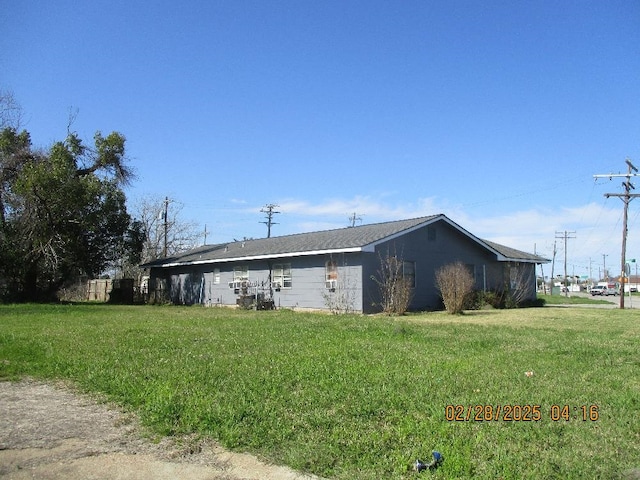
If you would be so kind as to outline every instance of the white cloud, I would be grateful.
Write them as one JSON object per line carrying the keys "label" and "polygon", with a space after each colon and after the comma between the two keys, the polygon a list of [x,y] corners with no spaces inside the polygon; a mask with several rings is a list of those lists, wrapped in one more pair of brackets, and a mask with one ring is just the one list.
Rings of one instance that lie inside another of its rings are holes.
{"label": "white cloud", "polygon": [[[528,252],[535,252],[548,258],[553,257],[553,246],[556,241],[556,271],[562,268],[564,257],[564,242],[562,238],[565,231],[570,232],[567,244],[567,261],[569,270],[580,270],[575,274],[586,274],[591,261],[591,267],[597,275],[598,265],[603,263],[602,254],[606,255],[607,268],[614,272],[619,271],[621,238],[621,218],[622,206],[611,202],[564,206],[560,205],[544,205],[519,211],[477,208],[475,212],[470,212],[457,205],[431,197],[420,198],[410,203],[393,203],[390,198],[375,198],[371,196],[356,196],[352,198],[334,198],[317,203],[291,199],[279,203],[279,210],[285,215],[290,215],[292,231],[287,233],[314,231],[348,226],[349,216],[354,213],[363,220],[357,223],[367,224],[443,213],[474,235]],[[637,255],[628,247],[629,256]]]}

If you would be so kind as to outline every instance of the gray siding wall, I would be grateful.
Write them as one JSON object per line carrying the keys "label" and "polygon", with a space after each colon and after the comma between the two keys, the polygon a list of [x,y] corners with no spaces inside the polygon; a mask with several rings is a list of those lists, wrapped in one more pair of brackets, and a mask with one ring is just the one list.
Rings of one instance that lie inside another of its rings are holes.
{"label": "gray siding wall", "polygon": [[[291,288],[283,287],[278,291],[274,290],[272,296],[276,307],[318,309],[329,309],[331,305],[348,302],[350,310],[362,312],[362,270],[359,265],[359,254],[340,254],[332,256],[324,255],[294,258],[271,261],[254,261],[200,265],[166,269],[153,269],[150,284],[156,285],[155,278],[165,278],[168,297],[172,303],[190,305],[194,304],[213,305],[235,305],[239,294],[229,287],[229,283],[234,281],[234,267],[247,266],[250,288],[249,293],[265,293],[269,296],[269,273],[274,264],[291,264]],[[331,258],[337,263],[338,273],[337,288],[332,292],[325,287],[325,263]]]}
{"label": "gray siding wall", "polygon": [[[378,285],[370,277],[377,276],[380,268],[380,256],[396,255],[406,261],[415,262],[415,284],[414,294],[410,309],[415,310],[431,310],[441,308],[440,294],[435,284],[435,272],[444,265],[457,261],[461,261],[473,270],[477,289],[485,289],[503,288],[505,280],[503,263],[497,261],[497,257],[446,223],[441,221],[375,247],[377,251],[368,255],[363,264],[364,292],[364,300],[365,306],[379,303]],[[368,307],[364,311],[376,311],[377,307]]]}

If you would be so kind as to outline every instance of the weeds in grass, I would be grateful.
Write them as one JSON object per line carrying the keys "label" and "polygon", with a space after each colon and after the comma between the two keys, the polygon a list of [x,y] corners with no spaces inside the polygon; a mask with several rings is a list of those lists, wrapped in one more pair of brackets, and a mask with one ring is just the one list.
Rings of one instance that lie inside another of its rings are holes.
{"label": "weeds in grass", "polygon": [[[636,311],[568,309],[546,309],[470,312],[462,318],[436,313],[399,318],[309,314],[286,311],[251,312],[222,309],[80,305],[53,306],[0,306],[0,378],[11,379],[24,375],[70,379],[87,390],[97,391],[140,414],[143,421],[161,435],[186,434],[210,436],[230,448],[249,451],[294,468],[335,479],[414,479],[413,462],[436,449],[445,455],[445,464],[427,475],[431,478],[617,478],[623,471],[640,466],[640,389],[637,347],[640,336],[640,316]],[[464,420],[470,408],[472,414],[486,405],[493,407],[540,405],[540,421]],[[598,421],[581,420],[581,405],[598,405]],[[551,418],[553,405],[569,407],[569,420]],[[447,420],[447,404],[463,410],[463,421]]]}

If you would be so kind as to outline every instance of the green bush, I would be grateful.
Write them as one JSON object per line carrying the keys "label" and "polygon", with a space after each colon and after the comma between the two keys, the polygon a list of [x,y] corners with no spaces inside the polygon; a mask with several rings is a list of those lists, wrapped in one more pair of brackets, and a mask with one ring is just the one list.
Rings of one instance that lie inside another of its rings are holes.
{"label": "green bush", "polygon": [[478,301],[481,306],[487,305],[497,309],[502,309],[506,308],[506,300],[504,291],[492,290],[488,291],[482,291],[478,293],[479,300]]}

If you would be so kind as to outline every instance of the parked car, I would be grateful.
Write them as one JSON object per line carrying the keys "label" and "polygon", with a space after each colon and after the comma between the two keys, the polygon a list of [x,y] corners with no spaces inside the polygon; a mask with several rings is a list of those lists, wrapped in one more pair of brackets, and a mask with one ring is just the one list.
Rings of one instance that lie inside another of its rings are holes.
{"label": "parked car", "polygon": [[618,291],[614,288],[610,288],[604,285],[596,285],[592,287],[591,288],[591,295],[594,296],[599,295],[604,296],[608,296],[612,295],[614,296],[618,295]]}

